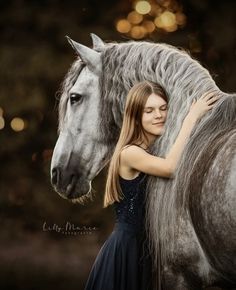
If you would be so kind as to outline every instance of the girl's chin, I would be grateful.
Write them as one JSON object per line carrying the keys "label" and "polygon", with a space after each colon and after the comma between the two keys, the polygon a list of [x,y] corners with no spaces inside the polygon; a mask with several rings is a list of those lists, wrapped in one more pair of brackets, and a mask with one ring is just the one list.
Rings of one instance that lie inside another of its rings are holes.
{"label": "girl's chin", "polygon": [[155,131],[155,132],[152,133],[158,135],[160,134],[163,134],[164,130],[164,128],[160,128],[160,129]]}

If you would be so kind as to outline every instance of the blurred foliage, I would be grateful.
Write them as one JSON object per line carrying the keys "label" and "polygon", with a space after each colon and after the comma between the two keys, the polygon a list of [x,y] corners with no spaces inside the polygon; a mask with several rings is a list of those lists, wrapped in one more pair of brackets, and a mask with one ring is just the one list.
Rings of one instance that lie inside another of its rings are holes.
{"label": "blurred foliage", "polygon": [[[112,208],[102,209],[102,199],[106,172],[103,170],[95,180],[93,186],[97,193],[95,201],[85,206],[72,204],[62,199],[53,190],[50,184],[50,159],[57,137],[57,101],[55,96],[65,75],[71,64],[75,59],[75,55],[65,38],[65,34],[86,45],[91,45],[89,33],[94,32],[105,40],[126,41],[115,30],[115,20],[131,10],[130,2],[124,0],[108,1],[84,0],[80,1],[38,0],[17,0],[13,1],[0,1],[0,31],[1,35],[0,58],[0,106],[3,110],[5,126],[0,132],[0,198],[1,242],[0,260],[1,276],[0,289],[50,289],[52,285],[58,289],[81,289],[99,248],[112,230],[114,219]],[[236,91],[234,59],[236,54],[235,13],[236,4],[230,0],[223,2],[191,0],[182,2],[188,20],[186,27],[173,33],[152,36],[152,40],[165,42],[186,48],[210,70],[219,86],[226,91]],[[63,225],[67,221],[79,225],[97,226],[99,230],[91,235],[77,236],[67,236],[53,231],[43,232],[43,223]],[[26,129],[17,133],[11,129],[10,122],[15,117],[19,117],[26,121]]]}

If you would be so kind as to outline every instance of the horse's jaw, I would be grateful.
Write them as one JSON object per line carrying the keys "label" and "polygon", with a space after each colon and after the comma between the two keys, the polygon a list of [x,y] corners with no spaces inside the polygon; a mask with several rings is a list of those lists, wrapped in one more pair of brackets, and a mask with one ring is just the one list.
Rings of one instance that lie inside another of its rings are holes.
{"label": "horse's jaw", "polygon": [[84,196],[91,196],[92,187],[91,186],[91,182],[108,163],[111,155],[109,148],[105,144],[98,140],[93,139],[93,143],[89,137],[89,136],[81,134],[80,139],[70,134],[65,134],[61,133],[54,149],[51,164],[51,183],[55,191],[64,199],[72,200],[80,198]]}

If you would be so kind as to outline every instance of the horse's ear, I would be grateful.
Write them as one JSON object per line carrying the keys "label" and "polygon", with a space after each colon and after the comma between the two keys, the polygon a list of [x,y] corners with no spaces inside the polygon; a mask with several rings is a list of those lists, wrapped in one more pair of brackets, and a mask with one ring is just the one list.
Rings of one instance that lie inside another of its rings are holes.
{"label": "horse's ear", "polygon": [[97,51],[102,51],[104,49],[105,45],[101,38],[96,35],[97,34],[91,33],[90,34],[92,39],[93,45],[93,49]]}
{"label": "horse's ear", "polygon": [[88,47],[74,41],[70,38],[67,35],[66,37],[68,41],[72,47],[79,55],[82,60],[91,71],[99,73],[100,71],[99,69],[101,65],[101,58],[100,53]]}

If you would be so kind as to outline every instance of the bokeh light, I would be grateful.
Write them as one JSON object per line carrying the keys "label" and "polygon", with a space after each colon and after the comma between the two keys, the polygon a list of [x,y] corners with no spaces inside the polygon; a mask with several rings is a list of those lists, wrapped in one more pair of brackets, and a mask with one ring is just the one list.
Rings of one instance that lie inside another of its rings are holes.
{"label": "bokeh light", "polygon": [[156,26],[156,27],[161,28],[165,27],[164,26],[162,22],[162,20],[160,16],[159,16],[155,18],[154,22]]}
{"label": "bokeh light", "polygon": [[175,14],[169,11],[166,11],[160,15],[161,22],[165,28],[168,27],[174,26],[176,23],[176,18]]}
{"label": "bokeh light", "polygon": [[177,30],[178,28],[177,24],[173,24],[175,25],[165,27],[165,29],[164,27],[165,31],[169,32],[173,32]]}
{"label": "bokeh light", "polygon": [[151,10],[151,6],[149,2],[145,1],[138,1],[136,5],[135,6],[136,11],[141,14],[148,14]]}
{"label": "bokeh light", "polygon": [[17,132],[24,130],[26,126],[26,124],[24,120],[20,118],[16,117],[14,118],[13,118],[10,124],[12,129]]}
{"label": "bokeh light", "polygon": [[5,122],[3,117],[1,115],[0,118],[0,130],[4,128],[5,126]]}
{"label": "bokeh light", "polygon": [[118,21],[116,25],[117,32],[118,31],[122,33],[128,33],[130,31],[131,27],[131,25],[129,21],[125,19],[122,19]]}
{"label": "bokeh light", "polygon": [[145,37],[155,33],[159,33],[164,30],[169,33],[173,32],[178,30],[179,25],[182,29],[186,23],[187,18],[182,9],[182,5],[178,1],[166,0],[159,0],[157,4],[152,0],[131,0],[133,3],[133,10],[128,13],[126,18],[119,20],[116,25],[117,32],[128,34],[132,38],[137,39],[141,39]]}
{"label": "bokeh light", "polygon": [[134,26],[133,28],[132,26],[131,33],[130,31],[131,37],[132,37],[136,39],[142,39],[146,34],[146,29],[142,26]]}
{"label": "bokeh light", "polygon": [[127,17],[128,21],[133,24],[139,24],[143,19],[143,15],[140,14],[135,11],[133,11],[129,13]]}
{"label": "bokeh light", "polygon": [[152,33],[155,29],[155,24],[151,21],[146,20],[146,21],[143,22],[143,26],[146,30],[148,33]]}

